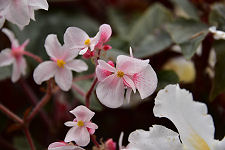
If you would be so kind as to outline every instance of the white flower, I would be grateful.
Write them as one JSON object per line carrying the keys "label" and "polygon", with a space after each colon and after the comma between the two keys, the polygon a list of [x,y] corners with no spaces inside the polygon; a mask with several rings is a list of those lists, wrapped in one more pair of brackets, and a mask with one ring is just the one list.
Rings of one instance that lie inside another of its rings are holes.
{"label": "white flower", "polygon": [[209,28],[209,30],[212,34],[213,33],[215,39],[217,40],[221,39],[225,40],[225,32],[218,30],[217,31],[215,26],[213,26]]}

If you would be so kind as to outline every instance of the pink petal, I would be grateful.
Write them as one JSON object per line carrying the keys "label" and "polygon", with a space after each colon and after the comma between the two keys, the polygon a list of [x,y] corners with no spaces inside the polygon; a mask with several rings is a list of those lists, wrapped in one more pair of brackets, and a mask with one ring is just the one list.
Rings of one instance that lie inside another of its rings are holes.
{"label": "pink petal", "polygon": [[69,143],[61,142],[53,142],[55,143],[51,143],[48,148],[48,150],[85,150],[83,148],[73,145],[67,144]]}
{"label": "pink petal", "polygon": [[2,16],[0,16],[0,28],[2,28],[5,22],[5,18]]}
{"label": "pink petal", "polygon": [[46,81],[53,77],[55,75],[57,68],[57,66],[55,62],[50,61],[46,61],[38,65],[34,71],[33,76],[34,79],[37,84],[41,84],[44,81]]}
{"label": "pink petal", "polygon": [[6,8],[8,8],[6,7],[10,4],[10,0],[0,0],[0,11],[1,11]]}
{"label": "pink petal", "polygon": [[11,79],[13,83],[14,81],[14,83],[19,80],[20,76],[21,76],[21,72],[19,62],[15,60],[13,63],[13,68],[12,75]]}
{"label": "pink petal", "polygon": [[67,28],[67,29],[64,35],[64,42],[68,47],[73,48],[84,48],[85,46],[84,41],[85,43],[85,40],[89,39],[89,37],[86,32],[85,33],[82,29],[75,27],[71,27]]}
{"label": "pink petal", "polygon": [[85,126],[91,129],[98,129],[98,127],[95,123],[89,122],[88,123],[87,122]]}
{"label": "pink petal", "polygon": [[22,74],[25,75],[26,73],[27,64],[25,59],[23,57],[21,58],[20,69]]}
{"label": "pink petal", "polygon": [[62,57],[63,51],[62,52],[62,47],[58,40],[57,35],[53,34],[49,34],[51,35],[48,35],[45,41],[45,46],[44,44],[47,53],[51,58],[55,58],[55,59],[59,58],[58,59]]}
{"label": "pink petal", "polygon": [[71,70],[78,72],[82,72],[88,70],[88,66],[87,65],[84,61],[76,59],[76,60],[69,61],[69,62],[65,64],[65,67]]}
{"label": "pink petal", "polygon": [[144,60],[138,59],[123,55],[119,55],[117,58],[116,66],[117,70],[121,70],[122,71],[126,74],[127,74],[131,75],[139,72],[146,68],[148,66],[149,60]]}
{"label": "pink petal", "polygon": [[32,6],[35,10],[40,9],[48,10],[48,6],[49,8],[47,1],[48,0],[29,0],[29,6]]}
{"label": "pink petal", "polygon": [[100,69],[103,69],[111,72],[115,72],[117,70],[109,64],[102,60],[98,60],[98,66],[102,68]]}
{"label": "pink petal", "polygon": [[127,86],[133,89],[134,93],[136,93],[136,90],[134,82],[128,77],[129,76],[124,75],[123,80],[126,86]]}
{"label": "pink petal", "polygon": [[96,75],[98,79],[98,81],[102,81],[103,80],[107,77],[113,73],[104,69],[103,70],[103,66],[102,68],[99,64],[96,68]]}
{"label": "pink petal", "polygon": [[130,103],[130,99],[132,90],[131,88],[127,88],[126,93],[126,94],[125,98],[128,104]]}
{"label": "pink petal", "polygon": [[115,108],[119,107],[123,104],[124,98],[124,89],[123,80],[119,78],[114,75],[110,75],[98,84],[96,89],[96,93],[98,98],[100,102],[106,106],[111,108]]}
{"label": "pink petal", "polygon": [[93,51],[95,47],[98,43],[100,39],[101,34],[100,33],[99,31],[94,38],[91,38],[91,41],[90,50]]}
{"label": "pink petal", "polygon": [[18,41],[15,37],[14,33],[8,29],[4,28],[3,27],[2,32],[5,33],[7,35],[11,43],[13,49],[14,48],[19,46],[19,42]]}
{"label": "pink petal", "polygon": [[112,29],[111,29],[110,25],[106,24],[104,24],[100,26],[99,30],[100,34],[101,34],[100,39],[97,45],[100,46],[104,43],[106,43],[109,39],[110,38],[112,33]]}
{"label": "pink petal", "polygon": [[66,68],[58,68],[55,74],[55,80],[57,84],[63,91],[67,91],[71,88],[72,84],[72,74],[71,70],[69,70]]}
{"label": "pink petal", "polygon": [[0,54],[0,67],[9,65],[13,63],[14,59],[11,54],[11,50],[7,48],[7,49],[2,50]]}
{"label": "pink petal", "polygon": [[80,49],[79,55],[83,55],[84,54],[88,51],[88,47],[83,48],[81,51]]}
{"label": "pink petal", "polygon": [[67,142],[69,142],[74,141],[77,145],[82,146],[87,146],[90,141],[90,135],[87,129],[85,128],[87,127],[74,127],[70,129],[67,134],[64,141]]}
{"label": "pink petal", "polygon": [[63,51],[62,58],[63,59],[67,62],[67,61],[71,61],[72,60],[76,57],[77,57],[80,50],[78,49],[72,49],[68,47],[64,44],[61,50]]}
{"label": "pink petal", "polygon": [[155,72],[152,68],[151,65],[148,65],[143,71],[139,73],[134,75],[133,78],[134,84],[135,82],[136,87],[138,90],[142,99],[143,99],[151,95],[155,90],[157,86],[157,82],[158,82],[156,73]]}
{"label": "pink petal", "polygon": [[6,19],[13,23],[17,25],[22,29],[25,25],[28,25],[30,21],[30,17],[28,5],[28,1],[27,0],[23,0],[17,1],[19,0],[13,0],[10,4],[9,8],[8,6],[8,11],[5,17],[6,17]]}
{"label": "pink petal", "polygon": [[74,109],[69,112],[71,113],[75,116],[78,121],[80,121],[80,120],[84,122],[89,122],[94,115],[95,113],[87,108],[87,107],[81,105],[79,106],[78,106]]}
{"label": "pink petal", "polygon": [[77,125],[77,123],[73,121],[68,121],[64,123],[65,126],[72,127]]}

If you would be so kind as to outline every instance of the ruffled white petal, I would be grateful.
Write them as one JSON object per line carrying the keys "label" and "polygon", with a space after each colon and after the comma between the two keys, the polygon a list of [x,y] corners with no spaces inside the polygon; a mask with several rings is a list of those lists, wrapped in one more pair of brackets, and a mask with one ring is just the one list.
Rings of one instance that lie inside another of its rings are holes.
{"label": "ruffled white petal", "polygon": [[124,98],[124,89],[123,80],[119,78],[114,75],[110,75],[97,85],[96,92],[98,98],[100,102],[106,106],[111,108],[115,108],[119,107],[123,104]]}
{"label": "ruffled white petal", "polygon": [[122,71],[126,74],[133,75],[133,74],[138,73],[143,70],[148,66],[149,60],[144,60],[138,59],[123,55],[119,55],[117,58],[116,66],[117,70],[121,70]]}
{"label": "ruffled white petal", "polygon": [[158,125],[154,125],[154,126],[150,128],[150,131],[138,130],[135,131],[130,134],[128,140],[130,142],[127,147],[126,149],[129,150],[137,149],[138,150],[182,150],[182,146],[179,139],[179,135],[175,132],[165,127]]}
{"label": "ruffled white petal", "polygon": [[157,76],[155,72],[151,66],[149,64],[144,70],[138,73],[133,76],[133,80],[135,84],[135,85],[139,92],[142,99],[143,99],[151,95],[155,90],[157,86],[158,80],[157,81]]}
{"label": "ruffled white petal", "polygon": [[35,10],[40,9],[48,10],[48,4],[46,0],[29,0],[29,6],[32,6]]}
{"label": "ruffled white petal", "polygon": [[45,46],[44,44],[47,54],[52,58],[58,59],[62,57],[63,52],[61,48],[62,48],[62,47],[58,40],[57,35],[53,34],[49,34],[51,35],[48,35],[45,41]]}
{"label": "ruffled white petal", "polygon": [[76,60],[69,61],[69,62],[65,64],[65,67],[71,70],[78,72],[82,72],[88,70],[88,66],[87,65],[84,61],[76,59]]}
{"label": "ruffled white petal", "polygon": [[14,59],[12,55],[11,54],[11,50],[7,48],[7,49],[2,50],[0,54],[0,67],[9,65],[13,63]]}
{"label": "ruffled white petal", "polygon": [[214,128],[213,121],[211,116],[207,114],[207,108],[205,104],[198,102],[193,102],[193,98],[191,93],[184,89],[180,89],[179,85],[169,85],[164,89],[159,91],[155,100],[155,105],[153,111],[155,116],[160,117],[165,117],[171,120],[177,128],[181,138],[183,144],[186,149],[191,150],[201,149],[202,150],[210,150],[211,148],[214,137]]}
{"label": "ruffled white petal", "polygon": [[216,139],[214,146],[215,144],[214,148],[215,146],[215,150],[224,150],[225,148],[225,136],[221,141],[217,141]]}
{"label": "ruffled white petal", "polygon": [[38,65],[34,71],[33,76],[34,80],[37,84],[41,84],[44,81],[46,81],[53,77],[55,75],[57,68],[57,66],[55,62],[50,61],[46,61]]}
{"label": "ruffled white petal", "polygon": [[12,48],[17,47],[19,46],[19,42],[18,41],[15,37],[14,33],[8,29],[7,28],[3,28],[2,31],[4,33],[7,35],[11,43],[12,47]]}
{"label": "ruffled white petal", "polygon": [[72,84],[72,71],[67,69],[68,68],[60,68],[59,70],[58,68],[55,74],[55,80],[58,85],[63,91],[67,91],[71,88]]}
{"label": "ruffled white petal", "polygon": [[94,115],[95,113],[87,108],[87,107],[81,105],[79,106],[78,106],[74,109],[69,112],[71,113],[75,116],[78,121],[80,121],[80,120],[84,122],[89,122]]}

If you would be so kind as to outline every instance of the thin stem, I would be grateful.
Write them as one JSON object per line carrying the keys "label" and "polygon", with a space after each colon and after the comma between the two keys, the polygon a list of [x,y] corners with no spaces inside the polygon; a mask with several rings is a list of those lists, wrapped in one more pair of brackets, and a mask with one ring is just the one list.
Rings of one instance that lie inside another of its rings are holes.
{"label": "thin stem", "polygon": [[49,80],[47,86],[47,92],[46,93],[39,103],[38,103],[30,114],[28,118],[27,119],[28,122],[32,120],[35,116],[41,109],[44,105],[45,106],[46,103],[50,100],[51,96],[51,87],[50,83],[51,85],[51,80]]}
{"label": "thin stem", "polygon": [[38,62],[41,63],[43,61],[42,58],[41,58],[38,56],[27,51],[24,51],[23,54],[28,56],[32,58]]}
{"label": "thin stem", "polygon": [[96,84],[98,80],[99,79],[95,78],[90,88],[86,94],[85,99],[86,107],[89,108],[90,104],[90,97],[92,93],[92,91],[93,91]]}
{"label": "thin stem", "polygon": [[93,135],[90,136],[92,142],[98,147],[96,148],[100,148],[100,146],[98,142],[96,140],[95,136]]}
{"label": "thin stem", "polygon": [[24,122],[20,117],[15,114],[3,105],[1,103],[0,106],[0,110],[4,113],[10,118],[16,122],[19,122],[17,123],[23,124]]}
{"label": "thin stem", "polygon": [[73,81],[77,81],[90,79],[94,77],[95,75],[95,73],[87,75],[77,77],[73,79]]}
{"label": "thin stem", "polygon": [[31,150],[36,150],[35,146],[32,139],[30,132],[29,132],[28,128],[24,128],[24,132],[26,136],[28,142],[30,146]]}
{"label": "thin stem", "polygon": [[77,90],[77,94],[78,93],[83,97],[85,97],[85,92],[84,91],[79,88],[81,87],[79,87],[75,84],[73,84],[72,87],[76,92]]}

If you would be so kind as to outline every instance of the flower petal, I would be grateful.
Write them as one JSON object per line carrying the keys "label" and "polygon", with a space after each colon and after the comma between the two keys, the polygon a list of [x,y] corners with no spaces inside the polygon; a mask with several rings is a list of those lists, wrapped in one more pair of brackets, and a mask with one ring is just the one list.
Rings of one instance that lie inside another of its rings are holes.
{"label": "flower petal", "polygon": [[126,85],[131,88],[132,88],[133,92],[136,93],[136,89],[134,83],[128,76],[124,75],[123,80],[125,82],[125,86]]}
{"label": "flower petal", "polygon": [[90,143],[90,135],[88,131],[85,127],[74,127],[70,129],[67,134],[64,141],[67,142],[69,142],[74,141],[77,145],[81,146],[85,146],[88,145],[89,141]]}
{"label": "flower petal", "polygon": [[84,149],[78,146],[67,144],[69,143],[61,142],[53,142],[55,143],[51,143],[48,148],[48,150],[84,150]]}
{"label": "flower petal", "polygon": [[101,35],[99,31],[94,38],[91,38],[90,50],[93,51],[95,47],[98,43],[100,39],[100,37]]}
{"label": "flower petal", "polygon": [[64,123],[65,126],[72,127],[77,125],[76,122],[72,121],[68,121]]}
{"label": "flower petal", "polygon": [[13,83],[14,83],[19,80],[20,76],[21,76],[20,63],[19,61],[15,60],[13,63],[13,68],[12,75],[11,79]]}
{"label": "flower petal", "polygon": [[25,75],[26,73],[27,64],[25,59],[22,57],[21,60],[20,69],[22,74]]}
{"label": "flower petal", "polygon": [[34,71],[33,76],[34,79],[37,84],[41,84],[44,81],[46,81],[53,77],[55,75],[57,68],[57,66],[55,62],[50,61],[46,61],[38,65]]}
{"label": "flower petal", "polygon": [[89,122],[85,125],[85,126],[91,129],[98,129],[98,127],[95,123]]}
{"label": "flower petal", "polygon": [[11,54],[11,50],[7,48],[7,49],[2,50],[0,54],[0,67],[9,65],[13,63],[14,59]]}
{"label": "flower petal", "polygon": [[29,6],[32,6],[35,10],[40,9],[48,10],[48,6],[49,8],[47,1],[45,0],[29,0]]}
{"label": "flower petal", "polygon": [[71,70],[78,72],[82,72],[88,70],[88,66],[87,65],[84,61],[77,59],[75,60],[69,61],[69,62],[65,64],[65,67]]}
{"label": "flower petal", "polygon": [[84,54],[88,51],[88,47],[83,48],[81,51],[80,49],[79,55],[83,55]]}
{"label": "flower petal", "polygon": [[138,130],[135,131],[130,134],[128,140],[130,142],[127,147],[128,150],[134,149],[143,150],[181,150],[182,148],[182,144],[180,143],[179,136],[177,133],[163,126],[159,125],[152,125],[154,126],[150,128],[150,131]]}
{"label": "flower petal", "polygon": [[119,107],[123,104],[124,98],[124,89],[123,80],[119,78],[118,78],[114,75],[110,75],[98,84],[96,89],[96,93],[98,98],[100,102],[106,106],[111,108],[115,108]]}
{"label": "flower petal", "polygon": [[64,44],[64,46],[63,44],[61,51],[62,49],[63,53],[62,55],[64,56],[60,57],[66,61],[66,62],[69,61],[73,60],[76,56],[77,57],[80,50],[78,49],[72,49],[68,47]]}
{"label": "flower petal", "polygon": [[149,64],[148,65],[149,61],[150,60],[144,60],[138,59],[123,55],[119,55],[117,58],[116,66],[117,70],[120,70],[124,72],[125,74],[132,75],[136,73],[138,73],[146,68]]}
{"label": "flower petal", "polygon": [[130,102],[130,100],[132,89],[131,88],[127,88],[126,93],[125,99],[126,99],[127,104],[131,103]]}
{"label": "flower petal", "polygon": [[18,41],[15,37],[14,33],[8,29],[7,28],[3,28],[2,31],[4,33],[7,35],[11,43],[13,49],[14,48],[19,46],[19,42]]}
{"label": "flower petal", "polygon": [[67,28],[67,29],[64,35],[64,42],[68,47],[73,48],[84,48],[85,46],[85,40],[89,39],[89,37],[86,32],[79,28],[75,27],[71,27]]}
{"label": "flower petal", "polygon": [[5,18],[2,16],[0,16],[0,28],[2,28],[5,22]]}
{"label": "flower petal", "polygon": [[72,74],[71,70],[69,70],[66,68],[60,68],[59,70],[58,68],[55,74],[55,80],[58,85],[63,91],[67,91],[71,88],[72,84]]}
{"label": "flower petal", "polygon": [[117,70],[109,64],[102,60],[98,60],[98,64],[97,68],[99,66],[103,69],[111,72],[115,72]]}
{"label": "flower petal", "polygon": [[224,150],[225,148],[225,137],[220,141],[218,141],[216,140],[215,146],[215,150]]}
{"label": "flower petal", "polygon": [[155,72],[151,66],[152,65],[148,65],[144,70],[139,73],[138,73],[133,76],[133,80],[135,84],[135,85],[139,92],[142,99],[143,99],[151,95],[155,90],[157,86],[158,81],[157,76]]}
{"label": "flower petal", "polygon": [[193,102],[193,98],[191,93],[184,89],[180,89],[179,85],[168,85],[164,89],[159,91],[155,100],[155,105],[153,111],[155,116],[160,117],[165,117],[171,120],[177,128],[181,138],[183,145],[189,150],[194,150],[199,149],[210,150],[211,145],[214,139],[214,128],[213,121],[211,116],[207,114],[207,108],[205,104],[198,102]]}
{"label": "flower petal", "polygon": [[110,25],[106,24],[102,24],[99,29],[101,34],[99,42],[102,43],[106,43],[109,39],[110,38],[112,33],[112,29],[111,29]]}
{"label": "flower petal", "polygon": [[95,113],[87,108],[87,107],[81,105],[79,106],[78,106],[74,109],[69,112],[71,113],[75,116],[78,121],[82,120],[84,122],[89,122],[94,115]]}
{"label": "flower petal", "polygon": [[52,58],[58,59],[62,57],[62,52],[63,54],[62,48],[61,50],[62,47],[58,40],[57,35],[53,34],[49,34],[51,35],[48,35],[45,41],[45,46],[44,44],[47,54]]}

